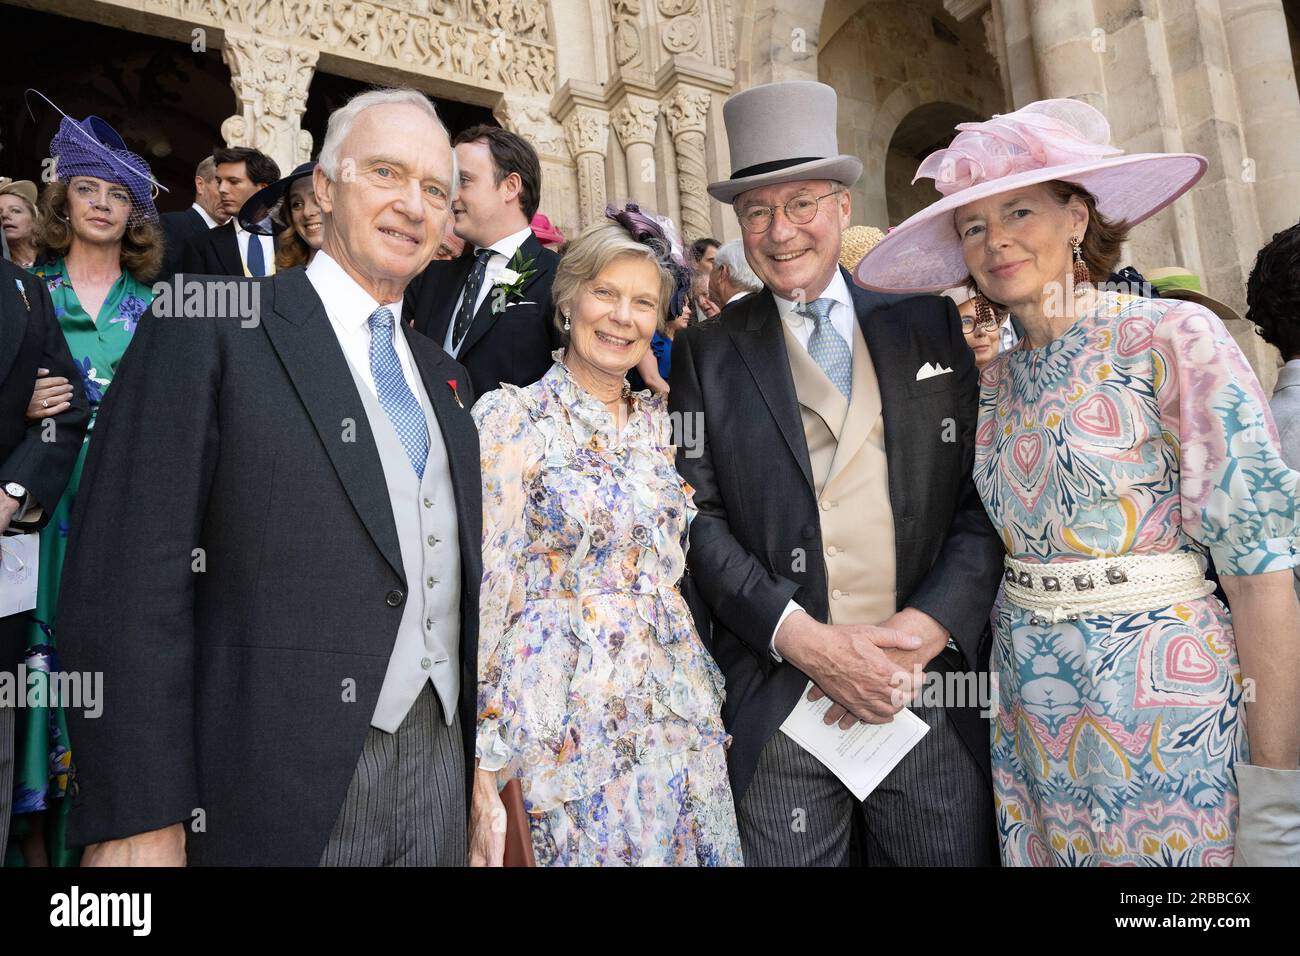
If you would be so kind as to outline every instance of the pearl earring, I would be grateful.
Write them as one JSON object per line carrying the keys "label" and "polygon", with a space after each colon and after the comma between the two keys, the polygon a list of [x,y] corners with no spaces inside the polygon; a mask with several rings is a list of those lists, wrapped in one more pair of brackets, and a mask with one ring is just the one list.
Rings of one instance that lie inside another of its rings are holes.
{"label": "pearl earring", "polygon": [[565,333],[571,331],[570,313],[566,311],[564,314],[565,319],[564,328]]}

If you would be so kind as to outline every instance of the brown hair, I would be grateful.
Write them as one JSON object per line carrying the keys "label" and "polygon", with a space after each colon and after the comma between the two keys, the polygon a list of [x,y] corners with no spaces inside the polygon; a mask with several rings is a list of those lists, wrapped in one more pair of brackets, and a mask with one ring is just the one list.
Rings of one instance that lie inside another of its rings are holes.
{"label": "brown hair", "polygon": [[[64,258],[72,245],[72,231],[68,222],[67,183],[56,181],[47,186],[41,194],[39,204],[40,217],[36,238],[39,258],[52,260]],[[156,222],[145,222],[133,226],[128,225],[120,241],[120,261],[122,268],[143,284],[153,281],[161,271],[164,252],[163,233]]]}
{"label": "brown hair", "polygon": [[280,271],[308,263],[312,250],[291,225],[277,236],[275,242],[276,253],[275,258],[276,271]]}
{"label": "brown hair", "polygon": [[485,142],[490,151],[495,169],[495,185],[499,185],[510,173],[517,173],[521,181],[519,200],[522,213],[530,221],[537,211],[540,201],[541,171],[538,156],[531,144],[521,136],[499,127],[482,124],[471,127],[456,135],[452,146],[481,141]]}
{"label": "brown hair", "polygon": [[1052,196],[1063,207],[1076,195],[1087,207],[1088,221],[1085,235],[1081,243],[1081,251],[1093,282],[1105,282],[1114,270],[1119,261],[1122,244],[1126,241],[1132,226],[1126,221],[1113,221],[1097,211],[1095,197],[1087,190],[1076,184],[1058,180],[1053,180],[1044,184]]}

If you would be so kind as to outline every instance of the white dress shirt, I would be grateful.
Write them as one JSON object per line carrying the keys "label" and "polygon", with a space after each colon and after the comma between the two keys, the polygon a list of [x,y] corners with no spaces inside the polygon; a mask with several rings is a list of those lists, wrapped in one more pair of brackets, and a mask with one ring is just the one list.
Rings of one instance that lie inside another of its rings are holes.
{"label": "white dress shirt", "polygon": [[274,242],[273,237],[252,234],[242,228],[237,217],[234,217],[234,225],[239,252],[245,275],[250,275],[248,268],[248,251],[250,239],[256,239],[262,245],[266,276],[272,275],[276,272]]}
{"label": "white dress shirt", "polygon": [[[850,294],[841,272],[837,268],[829,285],[817,296],[812,296],[805,300],[810,302],[818,298],[829,298],[834,303],[829,314],[829,318],[835,330],[853,349],[853,324],[856,320],[856,314]],[[796,301],[785,299],[773,293],[773,298],[782,321],[789,327],[793,335],[803,348],[807,349],[810,337],[815,325],[814,320],[795,311],[800,304]],[[793,613],[804,609],[796,602],[791,599],[782,613],[769,641],[769,647],[772,657],[779,662],[783,660],[774,645],[776,633],[787,618]]]}
{"label": "white dress shirt", "polygon": [[[483,281],[478,291],[474,306],[475,315],[489,294],[496,280],[508,266],[511,260],[531,233],[531,226],[526,227],[493,243],[490,247],[496,254],[490,257],[487,262]],[[462,286],[452,312],[443,348],[453,357],[458,357],[459,347],[453,347],[452,340],[454,336],[456,321],[463,300],[464,290]],[[476,256],[482,247],[475,246],[473,251]]]}
{"label": "white dress shirt", "polygon": [[737,300],[750,294],[750,290],[741,290],[730,297],[724,305],[728,305]]}
{"label": "white dress shirt", "polygon": [[209,229],[214,228],[219,225],[207,211],[196,202],[192,204],[192,209],[199,213],[205,222]]}
{"label": "white dress shirt", "polygon": [[[374,396],[378,397],[370,361],[370,316],[381,304],[370,296],[339,264],[320,249],[306,268],[307,277],[323,303],[332,328],[347,359]],[[393,339],[402,372],[413,395],[418,395],[414,361],[405,337],[401,331],[403,299],[390,303],[384,303],[394,316]]]}

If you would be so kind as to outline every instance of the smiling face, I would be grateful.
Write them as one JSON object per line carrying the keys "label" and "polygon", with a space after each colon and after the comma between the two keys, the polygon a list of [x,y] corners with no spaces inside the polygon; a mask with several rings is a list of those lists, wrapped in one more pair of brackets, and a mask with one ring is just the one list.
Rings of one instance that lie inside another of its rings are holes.
{"label": "smiling face", "polygon": [[119,243],[125,232],[132,207],[130,194],[126,187],[89,176],[75,176],[69,181],[67,191],[67,215],[72,233],[79,240],[93,244]]}
{"label": "smiling face", "polygon": [[[737,197],[735,208],[743,223],[747,212],[756,206],[777,206],[771,225],[765,232],[755,233],[742,228],[742,237],[747,260],[759,279],[777,295],[788,300],[811,300],[819,296],[829,283],[838,267],[842,231],[849,226],[851,210],[849,192],[836,183],[823,180],[786,183],[750,190]],[[791,223],[783,207],[792,200],[812,201],[833,190],[844,190],[836,195],[821,198],[817,203],[816,213],[808,223]]]}
{"label": "smiling face", "polygon": [[33,241],[34,217],[31,209],[22,197],[12,194],[1,194],[0,199],[0,225],[3,229],[5,237],[10,245],[23,245]]}
{"label": "smiling face", "polygon": [[663,281],[658,266],[643,255],[628,254],[615,257],[592,279],[581,284],[576,301],[568,307],[571,330],[567,360],[571,369],[584,366],[599,371],[602,375],[620,378],[644,356],[657,327]]}
{"label": "smiling face", "polygon": [[488,144],[483,141],[472,141],[455,146],[460,178],[456,200],[453,206],[456,234],[464,240],[482,247],[520,230],[527,224],[518,202],[522,179],[515,172],[496,182],[497,170]]}
{"label": "smiling face", "polygon": [[1003,305],[1019,316],[1040,314],[1041,304],[1058,284],[1063,285],[1072,268],[1071,237],[1083,238],[1088,220],[1087,207],[1077,197],[1062,206],[1053,196],[1046,185],[1040,184],[966,204],[956,211],[954,221],[961,240],[964,260],[980,290],[990,299]]}
{"label": "smiling face", "polygon": [[267,183],[254,183],[248,175],[245,161],[217,164],[214,181],[219,199],[219,209],[222,215],[228,218],[237,214],[243,203]]}
{"label": "smiling face", "polygon": [[296,232],[313,251],[321,247],[323,239],[323,228],[321,218],[321,211],[315,197],[312,178],[305,176],[290,184],[287,202],[292,226]]}
{"label": "smiling face", "polygon": [[315,193],[324,216],[324,251],[380,302],[397,301],[410,280],[428,264],[440,240],[448,213],[453,153],[446,133],[437,121],[414,105],[387,104],[370,107],[358,115],[338,151],[350,173],[333,183],[318,164],[314,174]]}

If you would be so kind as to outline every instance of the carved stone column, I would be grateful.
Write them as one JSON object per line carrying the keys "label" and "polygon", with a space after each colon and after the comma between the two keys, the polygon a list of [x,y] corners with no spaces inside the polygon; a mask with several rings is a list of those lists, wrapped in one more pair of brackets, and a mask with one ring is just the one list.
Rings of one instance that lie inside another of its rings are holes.
{"label": "carved stone column", "polygon": [[577,168],[579,217],[580,227],[584,229],[602,216],[606,201],[606,188],[604,172],[605,152],[608,141],[609,115],[606,111],[587,106],[577,106],[564,119],[565,136]]}
{"label": "carved stone column", "polygon": [[310,133],[300,128],[310,84],[319,55],[318,50],[240,32],[226,31],[222,56],[231,72],[231,82],[241,110],[222,122],[221,131],[228,146],[252,146],[275,160],[284,175],[311,157],[313,143]]}
{"label": "carved stone column", "polygon": [[655,209],[657,204],[656,180],[657,176],[654,152],[654,145],[659,107],[655,101],[644,97],[627,96],[622,107],[614,112],[612,121],[626,156],[627,179],[631,197],[646,209]]}
{"label": "carved stone column", "polygon": [[683,238],[685,245],[711,234],[710,200],[706,192],[708,180],[705,147],[705,133],[712,97],[708,91],[680,84],[664,101],[663,106],[672,138],[677,162]]}

